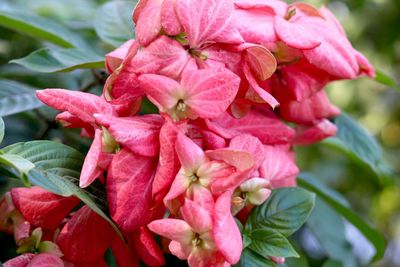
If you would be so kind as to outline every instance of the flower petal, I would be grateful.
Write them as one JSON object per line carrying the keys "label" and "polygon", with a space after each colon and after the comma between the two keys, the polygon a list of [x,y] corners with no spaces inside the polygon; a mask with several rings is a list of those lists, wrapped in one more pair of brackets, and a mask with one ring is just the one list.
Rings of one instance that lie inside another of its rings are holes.
{"label": "flower petal", "polygon": [[193,231],[199,234],[206,233],[204,232],[209,232],[212,228],[212,218],[210,213],[195,202],[191,200],[187,199],[186,199],[184,204],[180,210],[184,219],[191,227]]}
{"label": "flower petal", "polygon": [[44,89],[46,90],[37,91],[36,93],[38,98],[47,105],[61,111],[68,111],[72,114],[76,116],[81,120],[88,123],[95,123],[94,119],[93,114],[100,113],[112,115],[114,112],[111,105],[109,104],[103,99],[95,95],[89,93],[79,92],[61,89]]}
{"label": "flower petal", "polygon": [[205,118],[215,118],[224,112],[233,101],[239,88],[240,78],[230,71],[224,68],[212,68],[210,69],[205,69],[185,72],[182,78],[181,84],[185,92],[186,97],[185,102],[198,117]]}
{"label": "flower petal", "polygon": [[230,210],[231,206],[231,200],[232,192],[227,191],[218,198],[215,205],[213,234],[215,242],[219,250],[228,262],[232,264],[236,264],[240,258],[243,246],[240,232]]}
{"label": "flower petal", "polygon": [[107,197],[111,216],[114,220],[124,231],[131,232],[148,223],[154,212],[150,209],[152,205],[151,187],[156,164],[155,158],[146,157],[137,155],[124,148],[115,155],[110,166],[106,184],[107,190]]}
{"label": "flower petal", "polygon": [[191,244],[192,239],[193,235],[193,232],[191,228],[188,223],[184,221],[179,219],[175,219],[165,218],[166,219],[155,220],[148,224],[149,229],[157,234],[172,240],[179,241],[182,245],[186,245]]}
{"label": "flower petal", "polygon": [[177,137],[177,140],[175,146],[176,152],[181,163],[183,169],[188,172],[195,172],[206,160],[206,158],[203,150],[197,145],[188,137],[184,134],[180,132]]}
{"label": "flower petal", "polygon": [[58,227],[60,223],[80,201],[80,200],[74,197],[64,197],[56,195],[36,186],[29,188],[12,188],[11,193],[12,199],[15,206],[21,213],[25,219],[29,221],[32,225],[44,228],[50,230],[54,230]]}

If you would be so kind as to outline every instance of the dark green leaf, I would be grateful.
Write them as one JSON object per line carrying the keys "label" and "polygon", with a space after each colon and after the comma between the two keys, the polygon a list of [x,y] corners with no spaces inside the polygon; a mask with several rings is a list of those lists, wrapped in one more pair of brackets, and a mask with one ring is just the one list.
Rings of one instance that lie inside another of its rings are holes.
{"label": "dark green leaf", "polygon": [[4,153],[6,154],[0,154],[0,164],[15,168],[17,170],[18,170],[21,175],[25,175],[36,166],[31,162],[18,155],[10,154]]}
{"label": "dark green leaf", "polygon": [[112,250],[110,248],[108,249],[107,250],[105,254],[105,260],[107,264],[108,267],[117,267],[116,259],[115,258]]}
{"label": "dark green leaf", "polygon": [[275,189],[267,201],[253,210],[246,225],[246,230],[270,228],[276,230],[285,236],[289,236],[301,227],[307,219],[314,205],[315,195],[306,191],[306,190],[299,188],[281,188],[279,189]]}
{"label": "dark green leaf", "polygon": [[5,127],[3,119],[0,117],[0,145],[2,142],[4,137]]}
{"label": "dark green leaf", "polygon": [[270,229],[253,229],[250,234],[251,244],[247,247],[250,249],[266,258],[271,256],[280,257],[298,257],[298,254],[284,235],[280,234],[278,231]]}
{"label": "dark green leaf", "polygon": [[35,169],[53,173],[61,177],[65,177],[66,176],[78,179],[80,175],[80,172],[84,158],[81,153],[72,148],[62,144],[49,141],[30,141],[32,142],[19,143],[8,146],[3,149],[4,153],[18,155],[26,159],[35,164]]}
{"label": "dark green leaf", "polygon": [[[352,246],[347,240],[345,234],[345,228],[344,223],[340,215],[337,213],[329,206],[321,200],[321,198],[317,197],[315,206],[307,222],[308,227],[318,240],[328,257],[342,262],[345,267],[356,267],[356,262],[352,252]],[[332,229],[336,229],[333,232]]]}
{"label": "dark green leaf", "polygon": [[83,156],[76,150],[65,145],[49,141],[31,141],[33,142],[19,143],[7,147],[2,150],[6,153],[18,155],[35,164],[35,168],[29,172],[28,177],[30,182],[56,194],[64,196],[70,196],[75,195],[94,211],[110,223],[117,233],[122,237],[122,235],[117,227],[107,215],[102,211],[87,193],[71,181],[78,179],[83,160]]}
{"label": "dark green leaf", "polygon": [[373,136],[356,121],[344,113],[341,114],[341,115],[335,118],[335,123],[339,129],[336,137],[330,138],[323,141],[322,143],[338,149],[344,152],[352,158],[362,162],[372,168],[376,173],[380,174],[385,164],[382,159],[382,151],[379,145]]}
{"label": "dark green leaf", "polygon": [[264,257],[249,249],[244,249],[241,256],[239,263],[235,266],[240,267],[254,267],[258,266],[269,267],[276,267],[276,264],[270,260],[265,258]]}
{"label": "dark green leaf", "polygon": [[306,189],[316,193],[320,197],[335,210],[351,223],[372,243],[375,248],[376,252],[373,260],[375,261],[380,259],[383,257],[386,245],[386,241],[380,232],[370,226],[361,218],[350,209],[334,198],[332,198],[330,192],[326,191],[324,187],[320,187],[313,182],[313,181],[317,180],[309,176],[300,175],[298,179],[299,185]]}
{"label": "dark green leaf", "polygon": [[42,40],[48,41],[60,46],[68,48],[69,47],[81,47],[86,45],[79,36],[70,31],[62,25],[55,22],[49,19],[31,13],[23,12],[19,10],[9,9],[0,9],[0,25],[23,33]]}
{"label": "dark green leaf", "polygon": [[36,98],[35,93],[35,88],[30,87],[26,85],[14,81],[6,80],[0,80],[0,116],[5,116],[37,108],[44,105]]}
{"label": "dark green leaf", "polygon": [[381,71],[380,70],[376,70],[376,74],[375,81],[376,81],[391,88],[398,90],[400,90],[395,79],[387,75]]}
{"label": "dark green leaf", "polygon": [[23,66],[34,71],[48,73],[52,72],[67,71],[71,71],[76,69],[89,68],[104,68],[104,58],[96,54],[91,51],[73,48],[65,49],[54,49],[46,48],[38,50],[23,58],[10,61],[11,63],[15,63]]}
{"label": "dark green leaf", "polygon": [[100,7],[96,14],[95,21],[94,23],[96,32],[100,38],[106,42],[111,44],[115,46],[119,46],[126,41],[135,37],[134,33],[135,29],[132,20],[132,14],[136,1],[112,1],[107,3]]}

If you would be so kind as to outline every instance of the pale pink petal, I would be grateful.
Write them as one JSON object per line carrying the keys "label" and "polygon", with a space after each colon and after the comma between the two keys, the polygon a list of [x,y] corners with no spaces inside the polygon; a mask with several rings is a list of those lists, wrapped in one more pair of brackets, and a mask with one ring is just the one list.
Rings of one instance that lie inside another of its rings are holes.
{"label": "pale pink petal", "polygon": [[276,42],[277,38],[274,30],[273,19],[275,13],[272,8],[266,7],[261,8],[241,9],[236,9],[234,12],[234,17],[233,21],[246,42],[262,44]]}
{"label": "pale pink petal", "polygon": [[211,190],[213,194],[213,195],[217,196],[229,190],[234,190],[242,183],[247,179],[248,179],[252,170],[253,169],[248,169],[241,171],[237,171],[233,173],[224,179],[217,179],[211,186]]}
{"label": "pale pink petal", "polygon": [[188,223],[182,220],[176,219],[164,218],[166,219],[155,220],[148,224],[148,228],[155,233],[162,236],[172,240],[178,241],[182,244],[190,244],[193,236],[193,232],[191,228]]}
{"label": "pale pink petal", "polygon": [[165,0],[162,2],[161,9],[161,23],[163,27],[163,28],[168,35],[177,35],[183,31],[182,26],[181,26],[175,10],[175,6],[176,0]]}
{"label": "pale pink petal", "polygon": [[323,89],[323,88],[329,81],[333,79],[329,74],[310,64],[304,60],[300,60],[300,61],[282,68],[280,73],[281,77],[284,81],[284,88],[280,89],[281,90],[288,89],[281,93],[290,94],[292,99],[299,101],[302,101],[310,97],[314,94]]}
{"label": "pale pink petal", "polygon": [[208,232],[212,229],[212,218],[210,213],[195,202],[191,200],[187,199],[186,199],[184,204],[181,208],[180,210],[182,214],[184,220],[189,224],[193,231],[199,234],[203,233]]}
{"label": "pale pink petal", "polygon": [[170,119],[166,118],[165,122],[160,131],[160,141],[159,139],[160,147],[160,154],[159,158],[158,167],[154,179],[152,187],[152,192],[153,198],[156,203],[162,200],[167,193],[179,169],[180,165],[177,155],[175,151],[175,143],[177,139],[178,129],[176,125]]}
{"label": "pale pink petal", "polygon": [[321,44],[321,40],[318,35],[308,28],[306,23],[302,23],[297,20],[289,21],[281,17],[277,16],[274,18],[275,31],[277,35],[283,42],[292,47],[300,49],[311,49],[315,48]]}
{"label": "pale pink petal", "polygon": [[225,111],[232,102],[239,88],[240,78],[235,74],[224,68],[220,68],[216,69],[206,69],[190,72],[185,72],[181,82],[187,96],[185,102],[195,114],[202,118],[215,118]]}
{"label": "pale pink petal", "polygon": [[104,172],[104,169],[99,168],[98,163],[101,157],[102,151],[102,132],[100,129],[96,129],[94,139],[88,152],[86,156],[83,164],[79,181],[79,185],[82,189],[88,186],[97,178]]}
{"label": "pale pink petal", "polygon": [[182,171],[179,171],[174,180],[167,195],[165,196],[164,200],[165,206],[167,206],[171,211],[173,208],[173,203],[170,202],[172,201],[180,196],[186,192],[190,185],[190,178],[186,176],[184,170],[180,170]]}
{"label": "pale pink petal", "polygon": [[132,39],[126,42],[116,49],[105,55],[106,65],[107,71],[111,74],[113,71],[119,67],[126,56],[130,47],[136,41]]}
{"label": "pale pink petal", "polygon": [[243,135],[239,135],[230,140],[229,148],[236,150],[243,150],[249,152],[253,157],[255,162],[255,166],[257,169],[264,159],[264,153],[263,146],[259,139],[255,137],[250,135],[245,134]]}
{"label": "pale pink petal", "polygon": [[295,145],[296,144],[305,145],[314,143],[319,142],[326,138],[336,135],[337,129],[337,127],[327,119],[324,119],[312,126],[305,126],[299,125],[296,129],[296,136],[294,140]]}
{"label": "pale pink petal", "polygon": [[269,1],[261,0],[234,0],[235,6],[242,9],[272,9],[274,13],[275,14],[282,17],[286,14],[288,5],[283,1],[277,0],[267,0]]}
{"label": "pale pink petal", "polygon": [[167,112],[172,109],[177,104],[179,100],[183,98],[183,92],[179,83],[172,79],[164,76],[152,74],[144,74],[139,77],[140,86],[145,92],[149,99],[159,108],[161,112]]}
{"label": "pale pink petal", "polygon": [[278,98],[281,103],[282,103],[279,110],[280,113],[283,118],[289,121],[301,124],[312,124],[322,119],[336,116],[340,114],[340,110],[336,107],[330,103],[325,91],[320,91],[308,98],[300,102],[288,99]]}
{"label": "pale pink petal", "polygon": [[26,253],[11,259],[3,263],[3,266],[6,267],[26,267],[29,263],[36,255],[32,253]]}
{"label": "pale pink petal", "polygon": [[136,5],[134,9],[134,11],[132,15],[132,20],[135,22],[133,23],[137,23],[138,17],[139,19],[140,14],[146,5],[148,1],[149,0],[138,0]]}
{"label": "pale pink petal", "polygon": [[259,86],[259,85],[250,70],[249,66],[246,63],[243,69],[243,70],[247,80],[252,88],[257,94],[260,98],[268,104],[274,109],[278,106],[279,106],[279,102],[268,92]]}
{"label": "pale pink petal", "polygon": [[354,51],[360,70],[360,74],[364,74],[370,77],[371,78],[375,78],[375,74],[376,75],[374,67],[373,67],[365,56],[356,50]]}
{"label": "pale pink petal", "polygon": [[223,148],[225,149],[212,150],[206,151],[206,155],[211,159],[216,160],[220,160],[225,162],[232,166],[233,166],[240,171],[249,169],[253,167],[255,163],[254,159],[252,154],[246,151],[242,150],[236,150],[228,148]]}
{"label": "pale pink petal", "polygon": [[321,45],[313,49],[305,50],[303,52],[304,56],[310,63],[336,77],[340,79],[353,79],[358,75],[359,71],[358,63],[352,46],[347,37],[336,30],[323,19],[313,17],[307,19],[305,23],[312,33],[311,34],[320,36],[321,41]]}
{"label": "pale pink petal", "polygon": [[79,118],[81,120],[88,123],[94,123],[94,119],[93,114],[98,113],[108,114],[111,115],[115,112],[110,104],[109,104],[103,99],[95,95],[89,93],[73,91],[61,89],[48,89],[44,90],[38,91],[36,93],[38,98],[47,105],[61,111],[67,111]]}
{"label": "pale pink petal", "polygon": [[[197,47],[206,41],[213,41],[222,35],[228,36],[234,34],[234,29],[230,24],[230,18],[231,18],[234,6],[232,1],[228,0],[200,0],[196,1],[188,0],[179,0],[176,4],[176,10],[180,21],[187,35],[188,40],[191,47]],[[227,29],[231,30],[225,34]]]}
{"label": "pale pink petal", "polygon": [[285,179],[292,176],[296,176],[299,172],[298,168],[294,161],[293,152],[289,150],[286,146],[264,146],[265,155],[265,159],[263,163],[260,168],[260,173],[261,177],[265,178],[272,182],[278,180]]}
{"label": "pale pink petal", "polygon": [[161,7],[161,1],[157,0],[148,0],[143,8],[138,8],[141,9],[137,19],[136,28],[136,36],[138,41],[142,46],[146,46],[155,39],[158,35],[161,29],[160,13]]}
{"label": "pale pink petal", "polygon": [[138,117],[122,118],[100,115],[96,116],[96,121],[101,125],[105,126],[118,143],[135,153],[144,156],[156,156],[159,152],[159,135],[163,120],[160,115],[151,114]]}
{"label": "pale pink petal", "polygon": [[178,258],[182,260],[186,260],[189,256],[191,251],[191,247],[186,246],[182,246],[179,242],[172,240],[169,245],[169,249],[173,255],[177,256]]}
{"label": "pale pink petal", "polygon": [[231,206],[231,200],[232,192],[227,191],[218,198],[215,205],[215,209],[213,218],[214,220],[213,234],[215,242],[219,250],[228,262],[232,264],[236,264],[239,260],[241,255],[242,249],[242,241],[240,232],[232,215],[230,210]]}
{"label": "pale pink petal", "polygon": [[269,111],[258,111],[253,109],[244,117],[240,119],[235,118],[226,113],[223,114],[218,118],[208,122],[208,127],[213,131],[225,138],[230,139],[237,135],[244,134],[250,134],[258,138],[265,144],[275,144],[280,143],[280,144],[289,142],[294,136],[294,130],[289,127],[276,117],[276,115]]}
{"label": "pale pink petal", "polygon": [[49,253],[40,253],[42,254],[37,254],[29,263],[26,267],[39,267],[37,266],[44,267],[64,267],[64,264],[62,260],[57,256],[53,254]]}
{"label": "pale pink petal", "polygon": [[277,63],[275,58],[270,51],[263,47],[259,45],[249,46],[245,51],[246,51],[248,65],[255,76],[259,80],[265,80],[272,76],[275,71],[277,67]]}
{"label": "pale pink petal", "polygon": [[141,260],[148,266],[164,266],[165,264],[163,253],[160,248],[155,239],[155,235],[145,226],[142,226],[133,236],[133,240],[135,249],[139,255]]}
{"label": "pale pink petal", "polygon": [[184,170],[190,172],[195,172],[206,160],[206,158],[203,150],[198,146],[189,138],[184,134],[180,132],[177,137],[177,140],[175,146],[176,152],[178,156]]}
{"label": "pale pink petal", "polygon": [[111,216],[118,225],[125,231],[131,232],[148,223],[151,218],[152,214],[151,208],[152,204],[151,186],[156,165],[156,159],[137,155],[126,149],[123,149],[115,155],[111,164],[106,182],[108,203]]}
{"label": "pale pink petal", "polygon": [[185,67],[188,62],[191,58],[189,54],[183,47],[179,42],[166,36],[161,36],[140,51],[139,51],[137,55],[132,61],[132,65],[135,66],[134,71],[138,73],[155,73],[167,76],[174,79],[178,79],[181,73]]}

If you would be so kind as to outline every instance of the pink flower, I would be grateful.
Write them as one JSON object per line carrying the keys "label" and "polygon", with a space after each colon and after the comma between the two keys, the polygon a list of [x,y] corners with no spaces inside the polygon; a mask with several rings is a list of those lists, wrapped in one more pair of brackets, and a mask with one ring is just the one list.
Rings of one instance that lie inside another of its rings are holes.
{"label": "pink flower", "polygon": [[151,101],[163,112],[169,114],[174,121],[187,118],[194,119],[199,118],[215,118],[225,111],[227,107],[231,104],[237,92],[239,84],[239,77],[224,68],[208,69],[191,71],[185,72],[182,76],[181,83],[167,77],[153,74],[145,74],[140,76],[139,79],[141,86]]}

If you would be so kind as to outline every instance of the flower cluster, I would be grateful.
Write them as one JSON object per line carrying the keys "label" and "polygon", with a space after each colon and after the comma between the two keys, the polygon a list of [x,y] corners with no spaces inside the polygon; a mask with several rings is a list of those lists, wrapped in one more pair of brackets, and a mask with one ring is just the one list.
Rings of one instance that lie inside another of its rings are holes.
{"label": "flower cluster", "polygon": [[[238,262],[242,251],[242,240],[235,218],[245,222],[252,208],[265,202],[273,188],[296,185],[296,176],[299,171],[295,163],[293,145],[315,143],[336,133],[336,127],[328,119],[340,113],[330,102],[322,88],[331,81],[355,78],[362,75],[374,76],[374,71],[366,58],[352,47],[339,23],[327,8],[318,9],[303,3],[288,4],[277,0],[141,0],[133,13],[137,40],[130,40],[106,56],[106,67],[110,75],[105,84],[102,96],[82,92],[59,89],[40,90],[36,95],[47,105],[61,111],[57,118],[65,128],[82,128],[82,136],[94,139],[85,160],[80,179],[80,186],[85,189],[97,179],[105,186],[110,216],[122,231],[129,245],[119,244],[119,240],[104,220],[85,206],[69,216],[71,209],[76,206],[76,199],[57,197],[38,188],[14,189],[3,208],[16,207],[17,213],[8,212],[14,223],[7,228],[17,236],[22,227],[19,222],[25,219],[29,224],[54,233],[56,227],[61,229],[55,240],[65,260],[79,266],[99,266],[106,248],[112,247],[121,265],[134,266],[140,259],[149,266],[160,266],[164,264],[163,253],[154,238],[154,233],[164,237],[168,245],[165,249],[181,259],[187,259],[190,266],[229,266]],[[141,114],[141,108],[147,99],[158,108],[159,114]],[[41,207],[31,208],[36,202],[29,199],[40,199]],[[41,255],[24,257],[33,262]],[[271,258],[279,263],[283,259]]]}

